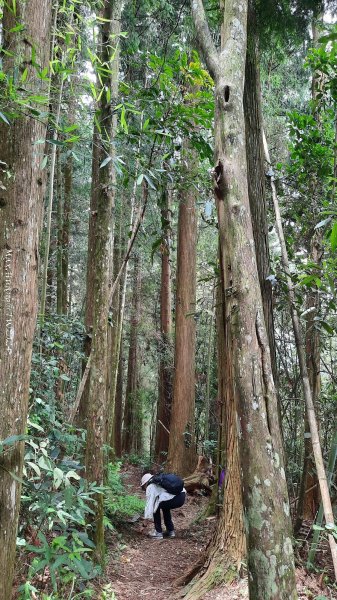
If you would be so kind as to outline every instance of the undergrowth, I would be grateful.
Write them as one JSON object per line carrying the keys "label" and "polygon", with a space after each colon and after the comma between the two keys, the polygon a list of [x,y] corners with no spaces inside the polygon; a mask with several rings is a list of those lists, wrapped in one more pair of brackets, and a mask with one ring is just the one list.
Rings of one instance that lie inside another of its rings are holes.
{"label": "undergrowth", "polygon": [[[100,568],[91,560],[95,547],[91,537],[90,517],[97,494],[104,494],[106,512],[105,524],[112,532],[120,522],[143,510],[144,504],[140,499],[126,493],[120,474],[121,462],[108,466],[108,480],[106,485],[89,484],[83,476],[86,436],[85,431],[77,428],[66,421],[67,407],[78,384],[72,375],[83,354],[77,350],[82,334],[80,323],[61,317],[57,323],[45,322],[38,347],[33,354],[28,426],[25,436],[12,436],[0,442],[0,452],[8,452],[20,440],[25,440],[25,452],[22,488],[20,523],[17,542],[18,556],[16,575],[16,600],[70,600],[90,598],[97,600],[114,600],[114,592],[106,586],[101,590],[99,598],[92,582],[100,573]],[[70,348],[66,356],[65,347]]]}
{"label": "undergrowth", "polygon": [[143,500],[136,496],[125,493],[125,487],[121,480],[120,474],[121,462],[117,462],[109,465],[108,480],[108,488],[105,500],[106,513],[113,524],[115,524],[144,511],[145,503]]}

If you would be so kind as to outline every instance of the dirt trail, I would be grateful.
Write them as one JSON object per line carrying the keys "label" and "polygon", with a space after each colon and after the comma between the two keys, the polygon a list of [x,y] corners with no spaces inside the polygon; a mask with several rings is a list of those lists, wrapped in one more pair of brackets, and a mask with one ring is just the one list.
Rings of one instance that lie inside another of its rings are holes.
{"label": "dirt trail", "polygon": [[[213,533],[215,523],[213,519],[196,522],[197,517],[208,502],[207,498],[189,496],[183,508],[172,511],[176,532],[176,539],[152,540],[146,536],[153,526],[143,527],[142,523],[126,524],[121,532],[123,543],[119,550],[115,535],[111,539],[109,554],[109,563],[105,579],[110,582],[118,600],[136,600],[140,598],[160,600],[172,600],[177,590],[173,582],[183,574],[199,559]],[[303,569],[297,569],[297,586],[299,600],[314,599],[318,596],[333,600],[337,600],[337,592],[327,589],[322,582],[323,578],[308,575]],[[248,600],[248,591],[246,579],[229,586],[224,585],[205,594],[204,600]],[[130,466],[124,473],[124,481],[128,492],[143,497],[139,487],[141,470]]]}
{"label": "dirt trail", "polygon": [[[139,598],[154,598],[158,600],[167,600],[171,597],[173,581],[185,572],[187,568],[197,561],[204,549],[211,535],[214,524],[214,520],[207,520],[200,524],[194,522],[201,509],[207,502],[206,498],[195,498],[189,495],[183,508],[173,510],[172,515],[176,532],[176,539],[153,540],[147,537],[148,532],[153,529],[153,525],[145,527],[138,523],[130,524],[124,528],[122,533],[125,546],[117,558],[115,548],[111,547],[108,571],[108,577],[116,594],[117,600],[135,600]],[[141,474],[138,469],[133,469],[124,480],[127,488],[132,494],[142,495],[139,486]]]}

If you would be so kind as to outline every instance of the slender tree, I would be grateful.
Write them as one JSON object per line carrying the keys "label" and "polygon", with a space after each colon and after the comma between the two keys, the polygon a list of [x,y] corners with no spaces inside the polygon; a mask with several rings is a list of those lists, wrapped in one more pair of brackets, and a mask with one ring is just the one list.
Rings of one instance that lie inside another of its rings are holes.
{"label": "slender tree", "polygon": [[[46,136],[46,121],[42,118],[37,119],[27,111],[10,122],[5,117],[0,120],[1,195],[0,202],[0,358],[0,439],[25,434],[28,404],[32,346],[37,313],[37,266],[39,240],[45,184],[40,157],[36,150],[36,142]],[[2,24],[2,66],[8,82],[16,82],[25,72],[25,87],[28,94],[47,94],[46,84],[39,76],[39,69],[47,68],[49,57],[49,35],[51,20],[51,0],[32,0],[28,3],[18,0],[4,4]],[[24,448],[22,442],[18,441],[0,455],[0,573],[0,599],[6,600],[11,597],[21,487],[20,482],[22,471]],[[29,104],[37,110],[33,100]]]}
{"label": "slender tree", "polygon": [[123,344],[120,345],[119,360],[116,385],[115,402],[114,421],[113,442],[113,446],[114,452],[116,457],[121,457],[122,453],[122,429],[123,407]]}
{"label": "slender tree", "polygon": [[139,438],[139,431],[141,431],[141,420],[138,408],[138,388],[139,366],[139,351],[138,346],[139,342],[138,337],[139,330],[140,312],[141,271],[139,255],[135,255],[134,262],[134,267],[132,279],[132,301],[130,327],[130,335],[128,361],[127,380],[125,396],[124,422],[123,437],[123,447],[125,452],[130,453],[137,450],[137,441]]}
{"label": "slender tree", "polygon": [[[57,295],[58,313],[66,315],[68,312],[68,288],[69,266],[69,256],[70,234],[71,214],[73,187],[73,144],[68,144],[63,171],[63,192],[61,199],[59,243],[58,278]],[[69,100],[69,126],[74,125],[74,112],[75,108],[74,98],[71,96]]]}

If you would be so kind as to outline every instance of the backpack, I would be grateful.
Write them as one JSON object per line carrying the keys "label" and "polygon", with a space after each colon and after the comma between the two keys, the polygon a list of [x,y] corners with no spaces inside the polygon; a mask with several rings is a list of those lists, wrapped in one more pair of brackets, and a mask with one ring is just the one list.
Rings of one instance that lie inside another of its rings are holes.
{"label": "backpack", "polygon": [[153,476],[149,482],[149,483],[153,483],[162,487],[169,493],[173,495],[177,495],[181,493],[183,489],[184,485],[184,481],[177,475],[169,473],[160,473]]}

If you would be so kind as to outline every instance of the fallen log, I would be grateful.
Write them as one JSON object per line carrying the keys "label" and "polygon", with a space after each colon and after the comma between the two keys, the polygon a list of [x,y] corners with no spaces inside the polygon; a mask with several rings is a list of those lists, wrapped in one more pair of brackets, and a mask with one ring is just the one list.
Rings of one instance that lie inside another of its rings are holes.
{"label": "fallen log", "polygon": [[209,495],[211,494],[211,484],[214,483],[214,477],[212,471],[212,466],[206,458],[202,456],[199,456],[198,463],[194,472],[190,475],[184,479],[184,487],[188,493],[192,493],[198,490],[200,490]]}

